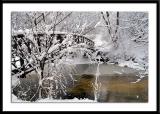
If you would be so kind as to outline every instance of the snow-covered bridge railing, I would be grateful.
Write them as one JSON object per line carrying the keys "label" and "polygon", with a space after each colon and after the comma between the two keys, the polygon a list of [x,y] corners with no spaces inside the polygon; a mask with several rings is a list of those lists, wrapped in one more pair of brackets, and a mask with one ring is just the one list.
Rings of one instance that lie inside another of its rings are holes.
{"label": "snow-covered bridge railing", "polygon": [[75,42],[80,43],[84,43],[86,44],[91,48],[95,47],[94,46],[94,42],[86,37],[79,35],[73,35]]}
{"label": "snow-covered bridge railing", "polygon": [[[33,36],[36,40],[36,38],[40,40],[42,40],[44,39],[42,38],[46,36],[44,35],[49,35],[50,37],[54,37],[55,36],[58,41],[59,39],[59,43],[62,43],[63,40],[66,39],[67,35],[73,36],[72,37],[70,37],[74,39],[74,43],[75,41],[77,44],[84,43],[90,47],[88,48],[93,48],[94,46],[94,42],[90,39],[82,35],[73,33],[69,33],[69,34],[65,32],[56,32],[55,30],[54,35],[51,31],[51,33],[41,33],[33,34]],[[24,35],[26,34],[21,33],[17,33],[11,36],[14,37],[15,37],[20,39],[27,36]],[[38,41],[40,42],[42,41]]]}

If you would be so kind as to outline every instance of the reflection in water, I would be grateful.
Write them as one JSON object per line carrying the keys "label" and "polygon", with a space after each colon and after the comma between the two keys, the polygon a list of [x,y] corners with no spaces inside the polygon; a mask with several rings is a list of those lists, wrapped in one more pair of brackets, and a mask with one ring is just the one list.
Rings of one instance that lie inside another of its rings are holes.
{"label": "reflection in water", "polygon": [[[66,91],[66,95],[61,94],[61,93],[57,94],[57,99],[72,99],[76,97],[77,98],[82,99],[86,98],[97,101],[98,102],[147,102],[148,100],[148,77],[147,75],[139,80],[137,79],[141,78],[137,75],[142,71],[137,71],[133,69],[124,67],[120,67],[115,65],[97,64],[81,64],[77,65],[73,72],[73,77],[76,81],[74,83],[68,80],[67,90]],[[27,79],[22,79],[20,80],[21,84],[16,86],[13,90],[13,94],[17,96],[21,99],[24,100],[30,100],[31,98],[35,93],[38,87],[38,78],[35,73],[31,75],[26,78]],[[48,98],[47,94],[46,94],[48,90],[44,89],[42,92],[42,98]],[[31,100],[35,101],[38,99],[38,95],[35,95],[34,99]],[[24,91],[26,93],[20,96],[19,94]],[[46,79],[46,84],[48,83]],[[54,95],[53,98],[55,97]]]}
{"label": "reflection in water", "polygon": [[74,87],[69,89],[68,94],[70,95],[70,99],[76,97],[81,99],[82,98],[87,98],[100,102],[147,102],[148,100],[148,77],[147,75],[144,77],[140,79],[139,75],[138,74],[144,71],[138,71],[130,68],[124,67],[120,67],[115,65],[97,64],[87,65],[89,64],[84,64],[80,65],[76,65],[78,70],[77,75],[74,75],[74,77],[77,81],[74,86]]}
{"label": "reflection in water", "polygon": [[99,92],[101,85],[101,83],[99,79],[100,74],[99,70],[99,66],[100,64],[98,62],[97,67],[97,68],[95,76],[95,83],[93,84],[94,92],[94,99],[96,102],[99,97]]}
{"label": "reflection in water", "polygon": [[101,86],[98,92],[99,97],[96,98],[98,99],[95,99],[94,87],[93,89],[92,82],[93,84],[95,80],[95,76],[91,74],[90,75],[85,74],[81,75],[75,75],[75,78],[78,80],[75,83],[74,87],[68,89],[68,95],[71,95],[68,97],[72,98],[76,97],[80,99],[87,98],[98,101],[99,102],[147,102],[148,100],[148,77],[143,78],[140,82],[134,83],[130,83],[133,81],[137,80],[137,79],[133,74],[125,75],[121,76],[123,75],[116,74],[112,76],[100,76],[99,79],[100,83],[101,81]]}

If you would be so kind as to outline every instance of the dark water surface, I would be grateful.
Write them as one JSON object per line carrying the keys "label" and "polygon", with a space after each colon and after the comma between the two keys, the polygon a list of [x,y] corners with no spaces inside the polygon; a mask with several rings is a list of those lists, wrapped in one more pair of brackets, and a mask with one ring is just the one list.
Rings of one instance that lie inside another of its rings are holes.
{"label": "dark water surface", "polygon": [[[134,82],[138,79],[133,74],[123,75],[124,76],[115,74],[114,76],[100,76],[99,79],[100,83],[101,81],[101,86],[99,91],[99,95],[98,102],[147,102],[148,100],[148,77],[143,78],[142,80],[136,83],[131,83]],[[71,95],[67,97],[71,98],[75,98],[73,97],[82,98],[88,98],[94,100],[94,89],[92,84],[94,84],[95,78],[95,76],[94,75],[84,74],[80,76],[74,76],[77,77],[77,81],[74,86],[74,87],[68,89],[68,94]]]}
{"label": "dark water surface", "polygon": [[[138,71],[134,69],[124,67],[120,67],[115,65],[111,65],[102,64],[99,68],[100,74],[99,79],[99,83],[101,83],[101,86],[98,92],[99,93],[98,102],[148,102],[148,76],[143,77],[139,82],[135,82],[139,79],[138,74],[142,71]],[[75,80],[74,85],[72,85],[72,82],[69,82],[67,86],[67,90],[66,92],[67,94],[58,93],[56,97],[56,99],[62,98],[63,99],[72,99],[76,97],[77,98],[82,99],[87,98],[93,100],[94,100],[94,89],[95,75],[97,70],[97,64],[92,65],[88,64],[84,64],[80,65],[76,65],[76,66],[73,72],[73,77]],[[17,96],[21,99],[29,101],[33,96],[34,94],[35,96],[32,100],[32,101],[36,101],[38,98],[38,92],[37,92],[38,87],[38,78],[35,73],[31,75],[31,74],[24,79],[20,79],[20,85],[19,85],[14,88],[12,93]],[[48,97],[47,92],[48,91],[44,89],[43,91],[42,89],[42,98],[46,98]],[[54,95],[53,98],[55,98]],[[20,93],[22,92],[23,94]],[[35,94],[37,91],[36,95]]]}

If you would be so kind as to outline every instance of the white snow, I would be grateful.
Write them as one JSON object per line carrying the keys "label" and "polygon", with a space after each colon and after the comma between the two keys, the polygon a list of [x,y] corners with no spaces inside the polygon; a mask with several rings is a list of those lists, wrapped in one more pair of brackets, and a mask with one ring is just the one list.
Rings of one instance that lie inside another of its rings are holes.
{"label": "white snow", "polygon": [[20,28],[17,32],[17,34],[23,34],[25,32],[21,29]]}
{"label": "white snow", "polygon": [[[16,58],[12,58],[12,61],[16,60],[14,61],[16,61],[15,65],[19,68],[21,65],[20,64],[20,60],[19,62],[20,57],[16,56],[14,57]],[[15,68],[12,64],[12,70],[15,69]]]}
{"label": "white snow", "polygon": [[16,77],[18,76],[12,76],[11,79],[12,77],[11,82],[12,80],[12,86],[13,88],[20,83],[19,80],[20,82],[19,78]]}
{"label": "white snow", "polygon": [[20,103],[24,102],[28,102],[30,101],[26,101],[19,99],[18,100],[18,96],[17,98],[13,93],[12,95],[12,99],[11,97],[12,101],[12,102],[16,103],[20,102],[18,103],[22,102]]}
{"label": "white snow", "polygon": [[40,60],[42,60],[44,57],[46,53],[47,52],[44,52],[41,54],[42,55],[37,58]]}
{"label": "white snow", "polygon": [[[63,102],[67,103],[70,102],[70,103],[73,102],[73,103],[82,102],[82,103],[85,102],[83,103],[88,102],[97,102],[93,100],[92,100],[85,98],[87,99],[80,99],[76,98],[70,99],[54,99],[47,98],[43,99],[39,99],[34,102],[43,103],[47,103],[51,102],[49,103]],[[31,101],[26,101],[19,99],[13,94],[12,95],[12,102],[22,102],[20,103],[24,102],[28,102],[28,103]]]}
{"label": "white snow", "polygon": [[35,101],[38,102],[42,102],[40,103],[47,102],[54,102],[52,103],[57,102],[67,102],[65,103],[70,102],[75,102],[73,103],[80,102],[97,102],[93,100],[92,100],[85,98],[87,99],[80,99],[76,98],[72,99],[58,99],[60,100],[56,99],[52,99],[46,98],[47,99],[42,99]]}
{"label": "white snow", "polygon": [[122,72],[114,71],[113,72],[118,74],[122,74]]}
{"label": "white snow", "polygon": [[139,82],[145,77],[144,74],[143,72],[143,74],[139,73],[140,74],[135,76],[139,76],[139,80],[138,78],[135,82],[131,82],[131,83],[135,83]]}
{"label": "white snow", "polygon": [[134,82],[130,82],[132,83],[136,83],[141,81],[141,79],[138,79]]}
{"label": "white snow", "polygon": [[101,46],[103,43],[102,39],[102,35],[101,34],[97,34],[95,40],[94,40],[96,48],[97,46]]}
{"label": "white snow", "polygon": [[48,51],[48,53],[50,53],[57,49],[58,49],[60,44],[55,44],[57,45],[52,45]]}
{"label": "white snow", "polygon": [[100,20],[101,21],[97,22],[95,26],[94,25],[95,28],[101,26],[102,26],[102,21]]}
{"label": "white snow", "polygon": [[120,66],[124,67],[125,66],[139,70],[144,70],[143,66],[139,66],[141,65],[137,63],[135,63],[132,61],[118,61],[120,62],[119,65]]}

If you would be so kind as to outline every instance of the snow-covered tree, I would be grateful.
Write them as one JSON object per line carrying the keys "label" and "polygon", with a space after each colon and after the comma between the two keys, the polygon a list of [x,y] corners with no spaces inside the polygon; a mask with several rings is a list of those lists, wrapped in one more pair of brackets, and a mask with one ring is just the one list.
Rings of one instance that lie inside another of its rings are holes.
{"label": "snow-covered tree", "polygon": [[[148,13],[146,12],[114,12],[105,11],[101,12],[12,12],[11,16],[12,34],[12,77],[25,77],[34,70],[38,76],[38,84],[37,91],[34,91],[30,97],[31,102],[39,93],[39,98],[44,97],[40,95],[45,94],[49,97],[58,97],[58,94],[66,94],[66,90],[68,83],[74,83],[72,73],[73,68],[69,60],[70,60],[76,57],[80,58],[85,57],[89,59],[91,63],[97,62],[108,63],[113,63],[121,65],[121,63],[130,62],[130,64],[138,64],[146,70],[148,69]],[[91,49],[87,46],[90,45],[90,41],[88,45],[84,42],[82,43],[84,36],[87,40],[94,40],[94,47]],[[23,94],[29,91],[28,89],[19,94]],[[78,40],[74,40],[76,36]],[[64,65],[69,64],[68,67]]]}
{"label": "snow-covered tree", "polygon": [[[41,98],[42,91],[43,89],[47,90],[49,95],[54,94],[55,98],[57,93],[65,94],[65,91],[67,83],[67,80],[69,77],[72,82],[73,80],[71,70],[72,67],[69,67],[65,68],[65,65],[62,65],[65,60],[66,63],[66,58],[77,55],[81,54],[82,55],[86,54],[87,56],[91,56],[91,51],[84,48],[87,44],[77,44],[74,40],[73,36],[74,34],[60,32],[56,32],[62,27],[60,23],[64,23],[65,20],[71,16],[72,12],[53,12],[55,13],[47,12],[21,12],[23,13],[18,12],[14,12],[11,17],[14,17],[18,16],[18,18],[21,18],[21,16],[26,16],[28,20],[27,19],[25,23],[22,23],[26,20],[21,20],[22,22],[20,23],[15,23],[15,22],[14,18],[13,18],[12,23],[12,60],[13,58],[12,65],[16,68],[12,69],[12,77],[18,76],[23,78],[27,76],[26,75],[32,71],[36,71],[37,74],[39,79],[39,85],[37,90],[30,100],[34,99],[35,95],[39,92],[39,98]],[[19,24],[23,27],[26,28],[24,27],[26,26],[22,24],[27,24],[29,27],[28,22],[30,25],[29,29],[23,29],[19,28]],[[46,80],[53,83],[50,83],[49,87],[45,88],[43,83],[47,81]],[[64,73],[65,73],[68,72],[68,77],[66,77]],[[17,61],[21,63],[18,67],[17,65]],[[82,32],[82,28],[81,27],[80,32]],[[18,58],[20,60],[15,60]],[[50,20],[50,23],[49,21],[45,20]],[[45,19],[48,18],[50,19]]]}
{"label": "snow-covered tree", "polygon": [[[58,12],[54,13],[56,14],[54,18],[53,23],[49,28],[49,30],[46,29],[48,29],[46,24],[45,23],[45,17],[49,14],[43,13],[38,13],[40,12],[36,13],[26,13],[26,16],[28,16],[28,19],[26,23],[31,23],[30,29],[29,30],[27,29],[23,30],[23,29],[16,31],[15,30],[17,29],[12,30],[12,59],[13,59],[12,63],[15,68],[15,69],[12,70],[15,75],[13,73],[13,77],[16,76],[25,78],[23,77],[25,77],[27,73],[29,73],[34,70],[35,71],[37,72],[39,79],[39,86],[38,90],[41,95],[41,90],[43,87],[42,83],[43,81],[46,77],[46,75],[44,75],[44,69],[46,64],[51,62],[51,59],[54,66],[58,64],[55,64],[53,57],[56,56],[56,60],[61,60],[59,59],[66,55],[57,56],[52,53],[54,51],[60,48],[62,45],[54,32],[59,24],[71,15],[71,12],[68,13],[68,14],[61,16],[62,14]],[[20,12],[16,13],[19,19],[23,14],[24,16],[24,12],[21,16],[18,15],[19,13]],[[17,24],[13,25],[13,28],[19,25],[19,23],[15,23]],[[16,63],[18,61],[20,62],[20,66],[17,66]],[[22,24],[24,21],[25,20],[21,20]],[[19,58],[19,60],[14,60],[17,58]],[[16,16],[15,15],[14,12],[12,15]],[[45,31],[49,32],[47,33],[43,32]],[[52,32],[49,34],[50,30]],[[20,29],[19,26],[18,29]]]}
{"label": "snow-covered tree", "polygon": [[[100,41],[101,45],[97,46],[97,49],[105,54],[110,60],[114,62],[118,62],[120,59],[126,61],[132,60],[135,62],[140,62],[140,64],[143,60],[145,64],[148,62],[148,13],[146,12],[109,12],[105,11],[107,12],[101,12],[101,15],[102,17],[97,27],[98,29],[96,30],[102,31],[103,35],[102,36],[100,32],[100,35],[96,37],[95,41]],[[145,67],[146,64],[144,66]]]}

